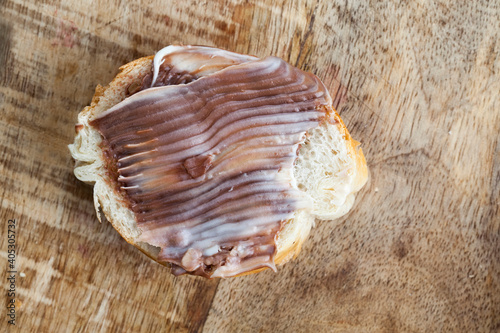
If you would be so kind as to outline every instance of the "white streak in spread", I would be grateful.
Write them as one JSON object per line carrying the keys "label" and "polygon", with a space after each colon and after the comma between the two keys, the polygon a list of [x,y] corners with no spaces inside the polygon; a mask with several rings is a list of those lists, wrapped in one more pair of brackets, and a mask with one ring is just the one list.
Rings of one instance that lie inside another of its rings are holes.
{"label": "white streak in spread", "polygon": [[154,73],[152,82],[151,87],[153,87],[154,83],[155,83],[158,76],[160,66],[163,62],[163,58],[167,55],[173,52],[178,51],[183,49],[183,47],[181,46],[171,45],[162,49],[156,53],[153,62]]}
{"label": "white streak in spread", "polygon": [[[207,67],[207,62],[215,62],[219,58],[232,60],[236,63],[240,63],[258,59],[256,57],[229,52],[224,50],[214,48],[201,46],[186,46],[170,45],[157,52],[153,61],[153,79],[151,85],[152,88],[156,82],[161,64],[163,63],[165,57],[177,53],[178,55],[171,64],[179,71],[184,71],[189,73],[200,70]],[[188,53],[198,55],[198,60],[194,62],[192,57],[186,57]]]}

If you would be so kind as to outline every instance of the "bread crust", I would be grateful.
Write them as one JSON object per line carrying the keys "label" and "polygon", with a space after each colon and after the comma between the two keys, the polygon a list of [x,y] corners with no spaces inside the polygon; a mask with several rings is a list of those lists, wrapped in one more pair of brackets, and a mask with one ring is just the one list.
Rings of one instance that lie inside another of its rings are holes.
{"label": "bread crust", "polygon": [[[126,201],[121,192],[116,189],[110,175],[106,171],[103,153],[99,146],[99,133],[87,123],[106,110],[117,104],[126,98],[129,85],[145,75],[151,70],[154,56],[148,56],[133,61],[120,67],[120,71],[112,81],[105,87],[97,85],[91,104],[83,109],[78,116],[79,122],[76,127],[77,131],[75,141],[69,148],[75,161],[75,176],[84,182],[94,185],[94,202],[98,218],[102,223],[102,217],[109,221],[125,240],[136,247],[152,259],[168,267],[170,263],[158,261],[159,248],[136,240],[140,233],[131,210],[127,206]],[[285,263],[297,256],[314,222],[314,217],[304,212],[297,212],[293,218],[283,223],[276,240],[277,250],[275,257],[275,264],[280,265]],[[367,182],[368,174],[365,158],[358,142],[351,137],[344,123],[336,111],[332,108],[329,130],[336,130],[343,137],[347,150],[347,154],[354,166],[352,174],[352,187],[349,195],[352,199],[347,204],[347,212],[352,204],[353,194]],[[244,275],[261,271],[265,268],[260,268],[239,275]],[[119,215],[117,210],[122,211]]]}

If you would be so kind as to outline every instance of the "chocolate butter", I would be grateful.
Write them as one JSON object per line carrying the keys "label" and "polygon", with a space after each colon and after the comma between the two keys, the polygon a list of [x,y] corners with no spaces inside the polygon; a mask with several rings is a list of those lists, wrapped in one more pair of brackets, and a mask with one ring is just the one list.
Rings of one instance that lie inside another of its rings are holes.
{"label": "chocolate butter", "polygon": [[277,235],[283,223],[292,218],[297,209],[308,209],[311,201],[293,185],[292,170],[299,146],[304,141],[305,133],[327,117],[327,106],[332,103],[328,92],[317,77],[291,66],[281,59],[273,57],[261,59],[206,47],[184,47],[172,46],[159,52],[155,58],[152,73],[143,78],[137,87],[128,87],[130,97],[93,119],[90,124],[101,133],[106,157],[117,170],[112,179],[122,190],[129,202],[142,234],[139,240],[161,248],[158,259],[171,263],[175,274],[189,273],[211,277],[223,277],[232,276],[263,267],[274,268]]}

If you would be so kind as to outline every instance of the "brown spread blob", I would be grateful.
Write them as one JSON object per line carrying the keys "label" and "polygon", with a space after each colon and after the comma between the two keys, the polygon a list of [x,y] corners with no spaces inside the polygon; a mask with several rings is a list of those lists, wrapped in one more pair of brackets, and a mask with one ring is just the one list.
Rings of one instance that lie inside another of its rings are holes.
{"label": "brown spread blob", "polygon": [[271,57],[260,59],[226,52],[229,56],[213,53],[210,48],[180,48],[166,55],[154,80],[151,75],[142,80],[141,85],[128,90],[131,96],[94,119],[91,123],[103,136],[103,147],[118,169],[113,181],[121,188],[129,202],[142,234],[139,240],[161,248],[159,259],[171,263],[175,274],[190,273],[206,276],[232,276],[262,267],[274,267],[277,234],[283,223],[291,218],[297,209],[308,209],[309,201],[294,185],[292,171],[298,148],[308,130],[317,126],[326,116],[325,106],[331,103],[328,92],[318,78],[291,66],[279,58]]}

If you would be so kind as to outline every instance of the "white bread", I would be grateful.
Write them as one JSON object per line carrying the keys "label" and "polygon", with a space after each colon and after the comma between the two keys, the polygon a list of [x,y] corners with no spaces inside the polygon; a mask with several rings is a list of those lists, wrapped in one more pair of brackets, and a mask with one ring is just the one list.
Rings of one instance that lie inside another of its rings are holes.
{"label": "white bread", "polygon": [[[346,214],[353,205],[354,195],[367,182],[367,169],[365,159],[358,142],[352,139],[338,114],[333,110],[334,121],[326,121],[310,131],[302,144],[293,170],[294,186],[309,195],[315,204],[312,211],[297,211],[291,219],[284,223],[278,235],[275,264],[284,264],[299,253],[301,246],[308,235],[315,219],[330,220]],[[69,147],[71,153],[76,162],[74,173],[78,179],[94,186],[94,202],[98,218],[102,223],[103,217],[110,222],[126,241],[132,244],[153,259],[168,266],[168,263],[158,261],[159,248],[137,240],[141,233],[138,227],[133,213],[124,202],[124,198],[111,186],[110,178],[100,146],[102,138],[99,132],[93,127],[89,125],[89,121],[126,98],[128,85],[151,71],[153,56],[138,59],[121,67],[120,72],[107,87],[97,86],[91,105],[86,107],[78,116],[77,134],[73,143]],[[257,268],[254,272],[262,270]]]}

